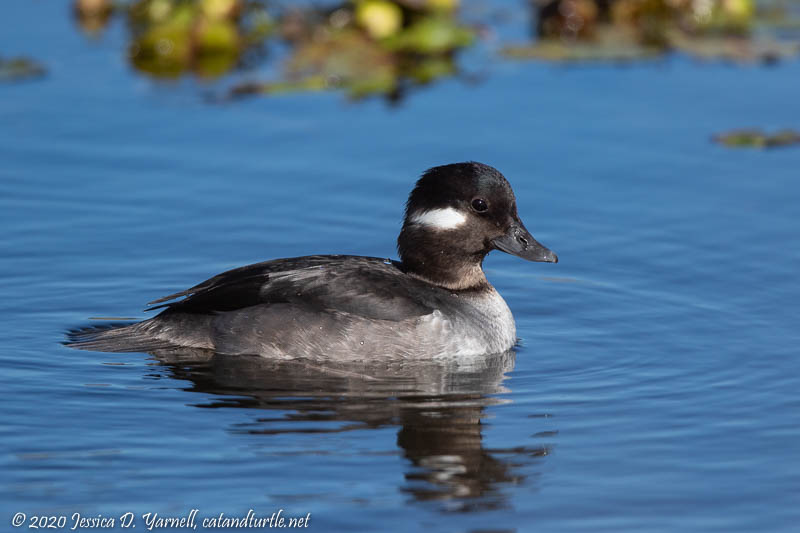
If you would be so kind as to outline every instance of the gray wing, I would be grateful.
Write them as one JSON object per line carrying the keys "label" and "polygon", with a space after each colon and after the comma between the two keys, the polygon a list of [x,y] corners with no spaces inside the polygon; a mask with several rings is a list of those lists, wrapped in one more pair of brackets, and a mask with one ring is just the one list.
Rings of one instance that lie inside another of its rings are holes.
{"label": "gray wing", "polygon": [[[238,310],[262,304],[292,304],[312,312],[333,310],[367,318],[397,321],[429,314],[434,310],[435,289],[402,273],[399,264],[376,258],[352,256],[309,256],[297,258],[276,260],[245,266],[219,274],[189,289],[151,302],[157,305],[149,309],[166,308],[164,314],[180,313],[211,314]],[[420,287],[424,296],[420,297]]]}

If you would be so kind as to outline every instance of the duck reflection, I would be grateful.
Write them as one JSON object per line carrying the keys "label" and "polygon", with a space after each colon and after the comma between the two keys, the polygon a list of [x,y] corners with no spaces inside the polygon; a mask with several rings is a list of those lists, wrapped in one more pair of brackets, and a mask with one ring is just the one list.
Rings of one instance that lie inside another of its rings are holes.
{"label": "duck reflection", "polygon": [[231,431],[265,435],[287,433],[326,433],[400,426],[396,442],[410,463],[402,490],[418,501],[444,501],[447,510],[464,511],[508,506],[502,487],[525,480],[519,468],[549,453],[547,447],[518,447],[506,449],[488,449],[484,447],[482,429],[487,407],[510,401],[496,395],[510,391],[502,385],[505,376],[514,366],[515,355],[513,351],[468,361],[414,361],[348,364],[291,360],[273,360],[252,356],[219,356],[208,353],[189,353],[185,352],[155,353],[161,364],[168,368],[170,377],[191,381],[188,390],[215,395],[211,402],[197,405],[206,409],[231,407],[281,411],[281,416],[259,415],[251,422],[234,426]]}

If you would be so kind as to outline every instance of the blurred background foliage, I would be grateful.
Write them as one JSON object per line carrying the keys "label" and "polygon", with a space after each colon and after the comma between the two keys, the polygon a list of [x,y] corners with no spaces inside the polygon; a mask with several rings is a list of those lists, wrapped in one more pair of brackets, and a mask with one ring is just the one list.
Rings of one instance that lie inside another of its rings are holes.
{"label": "blurred background foliage", "polygon": [[406,86],[424,84],[456,72],[454,57],[457,51],[471,45],[476,38],[476,30],[460,22],[457,15],[458,0],[361,0],[335,4],[305,5],[289,2],[268,2],[245,0],[140,0],[132,2],[113,3],[109,0],[77,0],[74,5],[76,20],[88,36],[97,36],[116,16],[124,19],[130,34],[129,61],[138,70],[156,78],[175,78],[189,73],[204,78],[217,78],[238,69],[248,69],[272,56],[266,52],[271,48],[282,48],[287,52],[279,72],[273,81],[240,83],[231,89],[230,95],[341,88],[354,98],[377,94],[396,97]]}
{"label": "blurred background foliage", "polygon": [[800,28],[796,2],[757,2],[753,0],[553,0],[539,3],[534,25],[536,40],[533,44],[506,46],[503,51],[506,56],[516,58],[535,58],[560,61],[579,60],[631,60],[662,55],[674,51],[680,51],[701,59],[721,59],[745,62],[759,61],[770,62],[797,55],[800,50],[796,32],[791,36],[787,30]]}
{"label": "blurred background foliage", "polygon": [[305,3],[250,0],[74,0],[74,14],[79,27],[90,37],[98,37],[115,18],[123,20],[129,34],[128,57],[133,68],[154,78],[177,78],[188,74],[211,80],[235,71],[252,71],[265,63],[271,67],[269,80],[235,82],[226,95],[231,97],[291,91],[341,89],[354,99],[377,95],[397,101],[408,89],[460,74],[456,54],[496,35],[491,24],[509,17],[523,17],[530,22],[530,41],[498,44],[496,53],[505,59],[531,59],[547,61],[627,61],[648,59],[677,51],[705,59],[771,63],[800,54],[800,2],[794,0],[523,0],[516,6],[485,8],[486,20],[464,21],[460,0],[352,0],[344,2]]}

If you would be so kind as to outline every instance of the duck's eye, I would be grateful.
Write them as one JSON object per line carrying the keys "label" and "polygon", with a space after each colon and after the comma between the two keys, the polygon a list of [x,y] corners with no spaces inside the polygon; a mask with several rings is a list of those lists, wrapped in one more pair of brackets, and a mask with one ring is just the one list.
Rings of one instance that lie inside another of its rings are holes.
{"label": "duck's eye", "polygon": [[477,212],[484,212],[488,210],[488,204],[484,199],[478,198],[473,199],[471,204],[473,209]]}

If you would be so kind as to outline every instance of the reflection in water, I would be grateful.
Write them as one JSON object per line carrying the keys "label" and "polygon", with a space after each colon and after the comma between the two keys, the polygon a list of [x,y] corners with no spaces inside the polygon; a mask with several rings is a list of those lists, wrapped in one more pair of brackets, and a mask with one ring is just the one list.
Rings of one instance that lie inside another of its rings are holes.
{"label": "reflection in water", "polygon": [[288,433],[326,433],[400,426],[396,442],[411,464],[405,474],[404,490],[419,501],[446,500],[448,510],[467,511],[508,506],[501,486],[523,482],[525,476],[517,470],[549,452],[547,447],[530,448],[488,449],[483,446],[482,424],[486,407],[508,401],[494,395],[508,391],[502,384],[505,374],[514,367],[514,351],[468,361],[373,363],[325,363],[271,360],[253,356],[228,356],[182,352],[154,354],[169,368],[171,377],[190,381],[193,385],[187,390],[218,395],[219,399],[197,406],[207,408],[234,407],[287,412],[281,416],[257,414],[251,422],[234,426],[232,431],[261,435]]}

